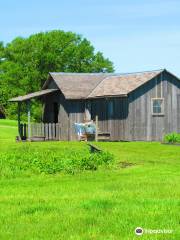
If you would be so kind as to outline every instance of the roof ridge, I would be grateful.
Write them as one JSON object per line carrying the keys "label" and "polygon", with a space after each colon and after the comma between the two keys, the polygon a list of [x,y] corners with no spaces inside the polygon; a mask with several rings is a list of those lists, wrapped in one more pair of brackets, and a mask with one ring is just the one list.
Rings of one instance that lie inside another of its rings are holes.
{"label": "roof ridge", "polygon": [[143,71],[131,72],[117,73],[117,75],[125,75],[138,74],[150,73],[155,72],[161,72],[165,70],[166,69],[157,69],[155,70]]}
{"label": "roof ridge", "polygon": [[161,69],[159,70],[147,71],[139,72],[125,73],[123,73],[118,75],[106,76],[109,77],[113,78],[116,77],[121,77],[133,75],[138,74],[153,73],[157,72],[156,73],[158,74],[161,73],[166,69]]}
{"label": "roof ridge", "polygon": [[108,76],[113,74],[115,73],[105,73],[101,72],[93,73],[88,73],[82,72],[84,73],[70,72],[49,72],[50,76],[52,74],[56,75],[60,74],[58,75],[93,75],[91,76],[96,75],[101,75]]}
{"label": "roof ridge", "polygon": [[126,75],[146,73],[157,72],[161,72],[167,69],[163,68],[161,69],[151,70],[132,72],[115,73],[105,73],[101,72],[91,73],[85,72],[81,73],[77,72],[49,72],[49,74],[53,74],[58,75],[58,74],[63,75],[98,75],[111,76],[115,76]]}
{"label": "roof ridge", "polygon": [[[101,80],[94,88],[86,98],[90,98],[89,97],[96,89],[105,79],[109,77],[110,76],[107,76]],[[113,76],[113,75],[112,74],[112,76]]]}

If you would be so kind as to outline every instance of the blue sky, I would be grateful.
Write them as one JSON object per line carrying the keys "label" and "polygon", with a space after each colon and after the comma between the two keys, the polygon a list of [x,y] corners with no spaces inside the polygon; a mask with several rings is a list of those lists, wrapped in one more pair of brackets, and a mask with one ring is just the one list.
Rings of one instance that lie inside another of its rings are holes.
{"label": "blue sky", "polygon": [[7,43],[17,36],[21,36],[26,37],[34,33],[42,31],[47,31],[57,29],[61,29],[67,31],[73,31],[81,34],[92,42],[96,50],[102,51],[104,55],[114,62],[116,72],[128,72],[149,70],[162,68],[166,68],[176,74],[180,77],[180,0],[153,0],[149,1],[145,0],[74,0],[31,0],[27,1],[23,0],[0,0],[0,41]]}

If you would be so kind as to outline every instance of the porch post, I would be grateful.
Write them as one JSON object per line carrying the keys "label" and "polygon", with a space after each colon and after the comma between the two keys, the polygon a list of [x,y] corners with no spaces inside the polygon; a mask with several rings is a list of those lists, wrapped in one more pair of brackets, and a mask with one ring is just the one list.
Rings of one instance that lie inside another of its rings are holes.
{"label": "porch post", "polygon": [[21,102],[18,102],[18,131],[20,139],[21,139],[21,130],[20,126],[21,122]]}
{"label": "porch post", "polygon": [[27,102],[28,117],[28,137],[29,141],[31,137],[31,110],[30,112],[31,108],[31,104],[29,99]]}
{"label": "porch post", "polygon": [[98,116],[96,114],[95,121],[96,129],[95,136],[95,140],[97,143],[98,139]]}

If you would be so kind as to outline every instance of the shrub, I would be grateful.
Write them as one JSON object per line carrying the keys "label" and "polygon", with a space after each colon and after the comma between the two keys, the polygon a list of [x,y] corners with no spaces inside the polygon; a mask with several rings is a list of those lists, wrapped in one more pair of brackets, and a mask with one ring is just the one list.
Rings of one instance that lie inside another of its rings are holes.
{"label": "shrub", "polygon": [[30,145],[25,145],[22,147],[17,149],[13,152],[6,152],[0,154],[0,176],[17,176],[23,173],[22,172],[38,174],[40,173],[53,174],[58,173],[63,171],[64,172],[73,174],[76,172],[86,170],[97,170],[99,166],[107,166],[111,164],[113,160],[113,155],[107,152],[97,153],[90,153],[88,149],[71,149],[65,148],[60,151],[47,150],[41,151],[37,148],[33,149]]}
{"label": "shrub", "polygon": [[168,143],[180,143],[180,134],[174,132],[169,134],[168,134],[164,136],[164,141]]}

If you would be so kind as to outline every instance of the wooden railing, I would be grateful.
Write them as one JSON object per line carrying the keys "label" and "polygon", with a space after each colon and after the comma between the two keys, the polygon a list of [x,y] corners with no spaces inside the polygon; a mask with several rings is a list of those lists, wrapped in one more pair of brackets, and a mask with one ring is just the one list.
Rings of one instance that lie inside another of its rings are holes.
{"label": "wooden railing", "polygon": [[33,140],[44,138],[44,140],[60,140],[61,138],[61,133],[60,124],[58,123],[32,123],[30,128],[31,130],[31,134],[30,139]]}
{"label": "wooden railing", "polygon": [[[60,140],[61,138],[61,132],[60,123],[31,123],[30,126],[30,128],[28,128],[28,124],[20,124],[19,135],[20,133],[20,138],[23,140],[28,139],[34,141],[36,141],[41,140],[39,141],[46,140]],[[28,132],[30,133],[28,137]],[[30,129],[30,131],[27,130]]]}

